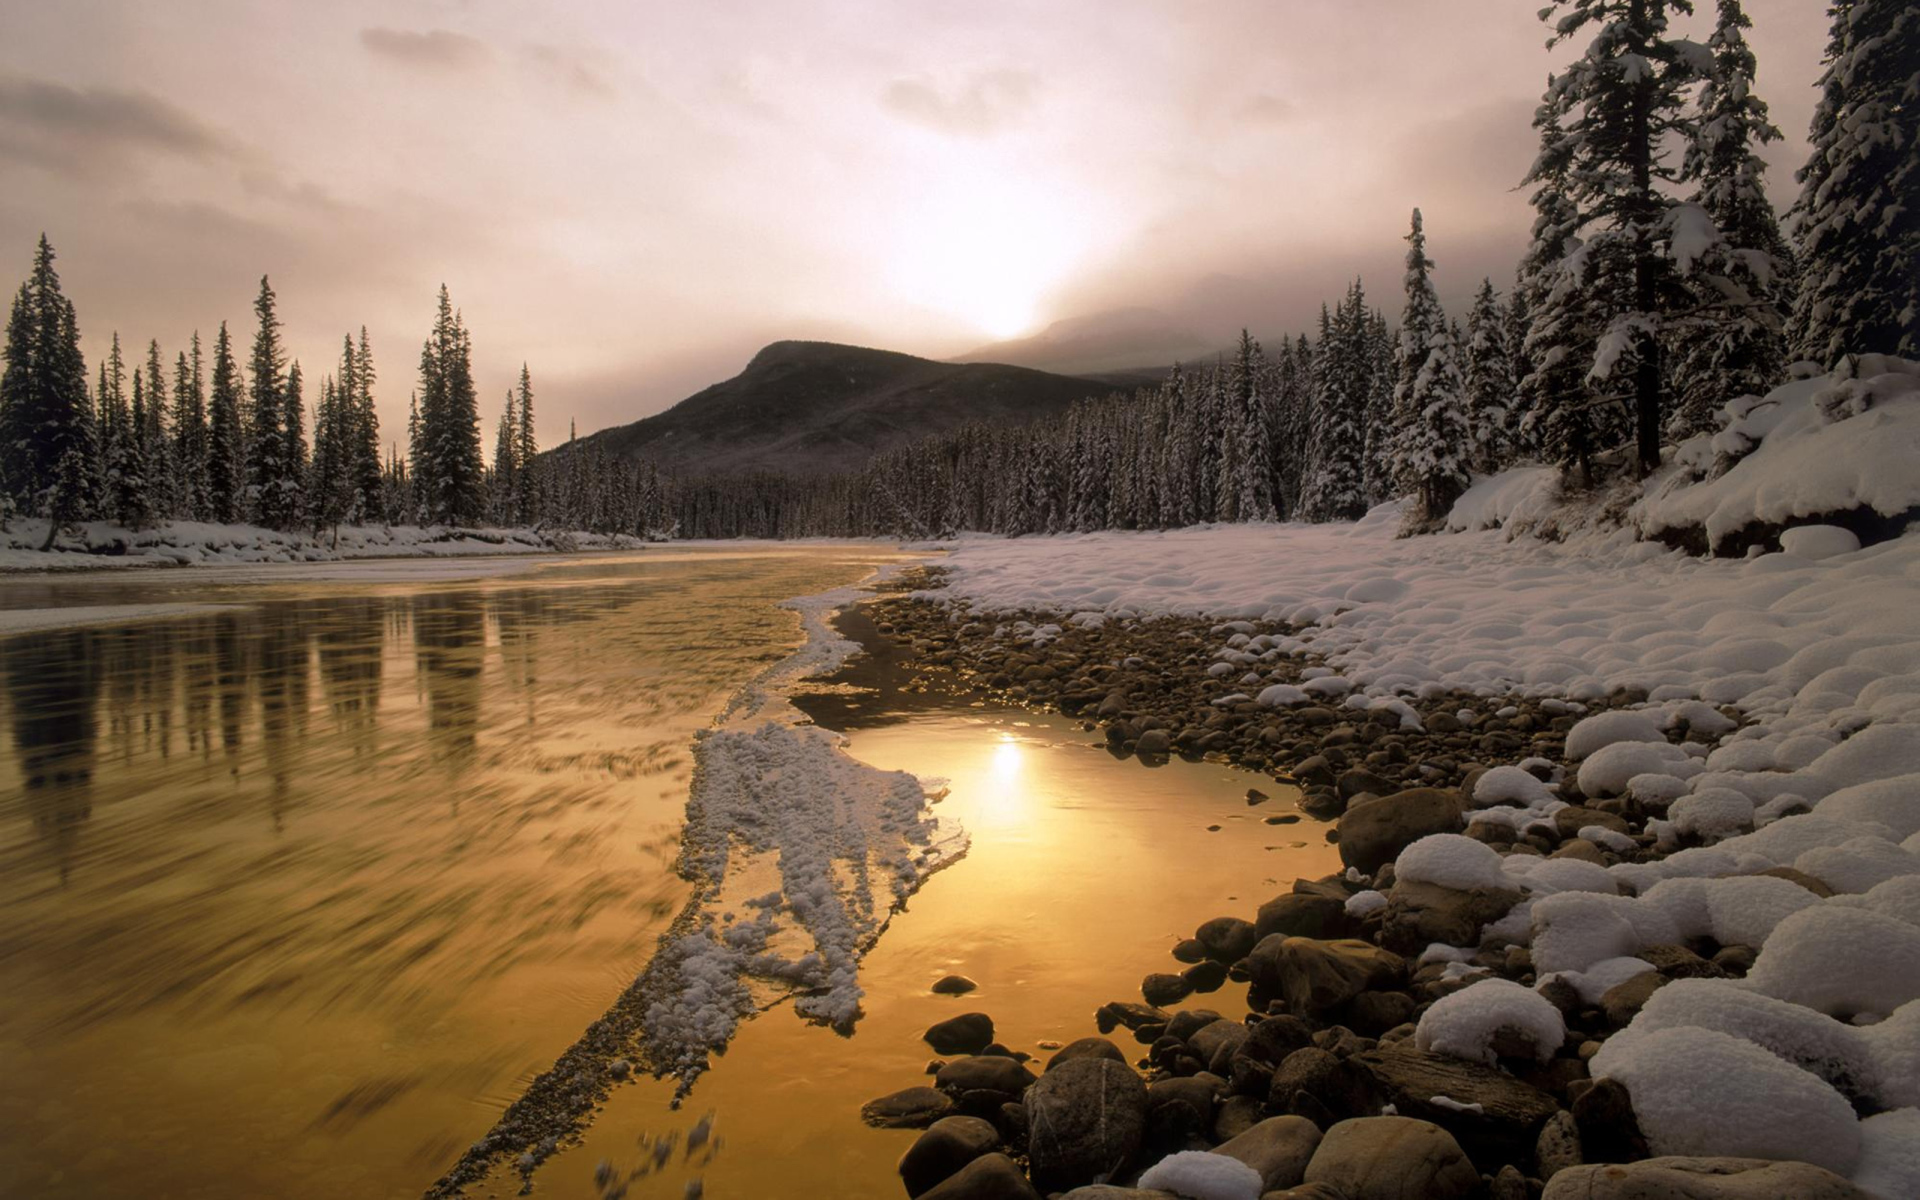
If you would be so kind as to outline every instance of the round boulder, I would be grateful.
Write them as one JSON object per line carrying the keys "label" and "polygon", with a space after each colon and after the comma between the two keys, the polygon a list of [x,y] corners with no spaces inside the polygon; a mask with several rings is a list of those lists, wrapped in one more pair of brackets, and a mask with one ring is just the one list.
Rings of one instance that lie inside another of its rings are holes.
{"label": "round boulder", "polygon": [[1450,1133],[1429,1122],[1394,1116],[1356,1118],[1340,1122],[1328,1130],[1304,1172],[1303,1182],[1329,1184],[1351,1200],[1403,1200],[1420,1196],[1429,1200],[1457,1200],[1475,1194],[1481,1187],[1481,1177]]}
{"label": "round boulder", "polygon": [[1129,1066],[1103,1058],[1083,1058],[1057,1064],[1027,1090],[1025,1101],[1029,1123],[1029,1151],[1033,1184],[1049,1192],[1069,1189],[1102,1178],[1112,1178],[1130,1162],[1139,1146],[1146,1121],[1147,1086]]}

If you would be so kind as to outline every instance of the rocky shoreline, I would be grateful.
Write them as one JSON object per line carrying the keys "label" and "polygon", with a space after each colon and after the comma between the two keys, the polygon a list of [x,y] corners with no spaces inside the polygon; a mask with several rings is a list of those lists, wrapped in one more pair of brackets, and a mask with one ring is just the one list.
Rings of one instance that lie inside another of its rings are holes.
{"label": "rocky shoreline", "polygon": [[[1198,927],[1163,964],[1144,964],[1140,997],[1088,997],[1096,1034],[1057,1049],[1044,1064],[997,1044],[990,1014],[967,1013],[929,1029],[931,1079],[866,1105],[869,1124],[926,1129],[899,1164],[907,1195],[935,1200],[1174,1197],[1196,1200],[1367,1200],[1407,1197],[1575,1198],[1796,1196],[1865,1198],[1846,1178],[1805,1162],[1652,1156],[1625,1086],[1594,1074],[1591,1061],[1659,989],[1674,981],[1741,978],[1755,962],[1755,946],[1692,935],[1636,949],[1645,966],[1618,980],[1538,970],[1526,938],[1498,932],[1528,893],[1520,878],[1584,879],[1617,864],[1652,864],[1700,838],[1668,821],[1671,795],[1576,770],[1568,735],[1600,713],[1635,722],[1645,695],[1626,690],[1576,701],[1438,691],[1390,701],[1355,696],[1327,664],[1275,644],[1294,631],[1262,623],[1169,618],[1072,624],[1049,612],[980,615],[942,599],[893,592],[865,606],[894,657],[916,665],[930,686],[1068,714],[1146,764],[1176,754],[1227,762],[1301,789],[1300,810],[1327,823],[1347,871],[1296,883],[1252,912],[1225,914]],[[1662,732],[1670,757],[1700,759],[1740,723],[1737,711],[1695,703]],[[1246,1006],[1179,1007],[1231,981],[1247,983]],[[1833,894],[1819,879],[1782,866],[1763,872],[1819,898]],[[1503,859],[1530,860],[1505,884]],[[1468,1004],[1448,999],[1486,981]]]}

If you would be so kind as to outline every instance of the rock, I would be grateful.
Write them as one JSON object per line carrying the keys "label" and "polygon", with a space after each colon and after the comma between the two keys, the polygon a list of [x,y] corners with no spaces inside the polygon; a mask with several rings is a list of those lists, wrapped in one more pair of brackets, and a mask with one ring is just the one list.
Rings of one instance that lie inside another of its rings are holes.
{"label": "rock", "polygon": [[1282,1014],[1264,1018],[1250,1027],[1249,1037],[1241,1048],[1240,1054],[1274,1066],[1278,1065],[1296,1050],[1312,1045],[1313,1030],[1300,1017]]}
{"label": "rock", "polygon": [[1310,1121],[1296,1116],[1277,1116],[1260,1122],[1241,1134],[1215,1148],[1214,1152],[1240,1161],[1261,1174],[1263,1190],[1270,1191],[1293,1187],[1302,1181],[1306,1167],[1322,1139],[1321,1131]]}
{"label": "rock", "polygon": [[1789,866],[1776,866],[1756,873],[1785,879],[1798,885],[1824,899],[1831,897],[1834,893],[1833,888],[1821,880]]}
{"label": "rock", "polygon": [[1148,1109],[1150,1113],[1169,1103],[1182,1104],[1192,1111],[1189,1128],[1196,1131],[1210,1130],[1219,1093],[1220,1080],[1203,1073],[1195,1076],[1163,1078],[1148,1085],[1147,1094]]}
{"label": "rock", "polygon": [[924,1039],[936,1052],[944,1054],[978,1054],[994,1041],[994,1027],[991,1018],[985,1013],[970,1012],[936,1023],[925,1032]]}
{"label": "rock", "polygon": [[1342,798],[1350,800],[1363,793],[1370,793],[1379,796],[1383,796],[1395,790],[1393,783],[1372,772],[1362,769],[1354,769],[1341,774],[1336,781],[1336,787]]}
{"label": "rock", "polygon": [[936,1086],[950,1095],[985,1092],[1007,1099],[1017,1099],[1035,1080],[1034,1075],[1020,1062],[1009,1057],[983,1055],[955,1059],[940,1069],[936,1076]]}
{"label": "rock", "polygon": [[1338,842],[1342,862],[1368,874],[1397,857],[1401,850],[1418,839],[1435,833],[1458,832],[1464,825],[1465,800],[1458,792],[1443,789],[1419,788],[1397,792],[1349,810],[1338,820]]}
{"label": "rock", "polygon": [[1180,975],[1156,973],[1147,975],[1142,983],[1141,990],[1143,997],[1151,1006],[1162,1007],[1176,1003],[1188,996],[1193,990],[1191,982]]}
{"label": "rock", "polygon": [[1590,841],[1576,837],[1568,840],[1554,850],[1549,857],[1560,859],[1572,858],[1602,866],[1608,865],[1607,853]]}
{"label": "rock", "polygon": [[1216,1112],[1212,1133],[1215,1143],[1227,1142],[1247,1131],[1263,1119],[1264,1107],[1260,1099],[1250,1095],[1233,1095],[1223,1100]]}
{"label": "rock", "polygon": [[1208,1009],[1193,1009],[1175,1013],[1167,1023],[1166,1035],[1178,1041],[1187,1042],[1203,1028],[1223,1019],[1221,1013]]}
{"label": "rock", "polygon": [[1102,1058],[1123,1064],[1127,1061],[1125,1054],[1109,1039],[1102,1037],[1088,1037],[1074,1041],[1059,1049],[1049,1058],[1045,1069],[1049,1071],[1061,1063],[1086,1058]]}
{"label": "rock", "polygon": [[1344,898],[1300,893],[1290,893],[1276,897],[1260,906],[1254,927],[1257,942],[1274,935],[1320,938],[1338,937],[1346,932],[1347,919]]}
{"label": "rock", "polygon": [[[1352,1061],[1369,1074],[1380,1094],[1402,1115],[1429,1121],[1449,1131],[1481,1169],[1491,1172],[1506,1162],[1523,1159],[1536,1147],[1539,1129],[1560,1109],[1557,1100],[1496,1067],[1443,1055],[1423,1052],[1404,1042],[1357,1054]],[[1478,1105],[1481,1111],[1465,1111],[1434,1101],[1441,1096],[1460,1105]]]}
{"label": "rock", "polygon": [[1397,880],[1391,888],[1379,935],[1380,944],[1401,954],[1416,954],[1435,942],[1456,945],[1477,945],[1481,927],[1503,917],[1522,898],[1519,890],[1499,889],[1458,890],[1420,881]]}
{"label": "rock", "polygon": [[1176,1194],[1156,1189],[1143,1189],[1100,1184],[1075,1188],[1057,1195],[1056,1200],[1182,1200]]}
{"label": "rock", "polygon": [[1212,959],[1195,964],[1181,972],[1179,977],[1186,981],[1193,993],[1210,993],[1218,990],[1228,980],[1229,966]]}
{"label": "rock", "polygon": [[1363,940],[1347,939],[1328,941],[1275,935],[1261,941],[1248,957],[1247,965],[1252,986],[1252,1005],[1264,1009],[1266,999],[1282,999],[1288,1012],[1310,1020],[1339,1007],[1370,988],[1398,986],[1405,975],[1404,959]]}
{"label": "rock", "polygon": [[1142,732],[1134,745],[1135,753],[1142,756],[1157,755],[1165,755],[1170,751],[1172,743],[1170,735],[1164,730],[1155,729]]}
{"label": "rock", "polygon": [[990,1153],[975,1159],[957,1172],[921,1196],[921,1200],[1041,1200],[1040,1194],[1012,1160],[1002,1154]]}
{"label": "rock", "polygon": [[1272,1077],[1268,1101],[1269,1109],[1281,1112],[1297,1112],[1296,1097],[1302,1094],[1310,1096],[1325,1113],[1336,1120],[1370,1113],[1378,1109],[1378,1098],[1369,1076],[1347,1061],[1317,1047],[1307,1047],[1290,1054],[1276,1069]]}
{"label": "rock", "polygon": [[1269,1193],[1262,1196],[1261,1200],[1350,1200],[1343,1192],[1329,1184],[1317,1183],[1303,1183],[1297,1187]]}
{"label": "rock", "polygon": [[1786,1200],[1869,1200],[1869,1195],[1834,1173],[1805,1163],[1733,1158],[1660,1157],[1627,1164],[1603,1164],[1571,1167],[1558,1172],[1548,1182],[1542,1200]]}
{"label": "rock", "polygon": [[1608,989],[1601,997],[1601,1007],[1612,1028],[1621,1029],[1631,1022],[1655,991],[1670,980],[1657,971],[1640,973]]}
{"label": "rock", "polygon": [[910,1088],[867,1102],[861,1109],[861,1117],[868,1125],[878,1128],[926,1128],[955,1112],[951,1097],[932,1087],[919,1086]]}
{"label": "rock", "polygon": [[969,1163],[995,1149],[1000,1140],[999,1132],[991,1122],[971,1116],[950,1116],[935,1122],[907,1150],[898,1164],[898,1170],[909,1197],[917,1197],[953,1175]]}
{"label": "rock", "polygon": [[1161,1009],[1127,1002],[1110,1002],[1096,1011],[1096,1024],[1102,1034],[1109,1033],[1116,1027],[1124,1027],[1136,1032],[1144,1027],[1165,1025],[1170,1019],[1170,1015]]}
{"label": "rock", "polygon": [[1350,1200],[1459,1200],[1480,1191],[1481,1177],[1450,1134],[1430,1122],[1395,1116],[1344,1120],[1329,1129],[1305,1170],[1304,1182],[1330,1185]]}
{"label": "rock", "polygon": [[1539,1177],[1549,1180],[1558,1172],[1584,1163],[1578,1129],[1571,1113],[1563,1109],[1554,1114],[1542,1127],[1536,1141],[1535,1156]]}
{"label": "rock", "polygon": [[1412,996],[1400,991],[1369,990],[1354,998],[1345,1008],[1345,1018],[1356,1031],[1364,1035],[1378,1036],[1410,1020],[1417,1006]]}
{"label": "rock", "polygon": [[1243,919],[1234,917],[1218,917],[1201,924],[1194,937],[1206,948],[1208,957],[1228,965],[1239,961],[1250,952],[1257,940],[1253,924]]}
{"label": "rock", "polygon": [[978,985],[971,979],[961,975],[951,974],[942,978],[932,985],[931,991],[936,994],[947,995],[962,995],[977,989]]}
{"label": "rock", "polygon": [[1684,946],[1676,944],[1655,944],[1641,947],[1635,954],[1654,966],[1660,974],[1670,979],[1697,978],[1728,978],[1729,972]]}
{"label": "rock", "polygon": [[1102,1058],[1085,1058],[1058,1064],[1028,1090],[1025,1099],[1029,1122],[1029,1153],[1034,1185],[1050,1192],[1113,1177],[1130,1162],[1140,1143],[1145,1126],[1147,1091],[1145,1083],[1128,1066]]}
{"label": "rock", "polygon": [[1556,829],[1562,839],[1576,838],[1580,829],[1592,825],[1598,825],[1614,832],[1629,834],[1633,831],[1627,821],[1617,814],[1595,808],[1572,806],[1558,810],[1552,818]]}
{"label": "rock", "polygon": [[1649,1157],[1647,1143],[1639,1128],[1627,1088],[1616,1080],[1603,1078],[1595,1081],[1573,1099],[1571,1109],[1580,1137],[1582,1158],[1589,1163],[1615,1163],[1632,1161]]}
{"label": "rock", "polygon": [[1757,958],[1756,951],[1751,947],[1741,945],[1723,946],[1712,958],[1712,963],[1730,975],[1742,977],[1751,969]]}
{"label": "rock", "polygon": [[1175,945],[1171,953],[1176,960],[1183,963],[1196,964],[1206,959],[1206,947],[1197,939],[1190,938],[1181,941]]}
{"label": "rock", "polygon": [[1247,1026],[1232,1021],[1220,1020],[1209,1023],[1193,1033],[1188,1040],[1197,1057],[1208,1063],[1211,1070],[1215,1060],[1223,1062],[1246,1043],[1251,1033]]}

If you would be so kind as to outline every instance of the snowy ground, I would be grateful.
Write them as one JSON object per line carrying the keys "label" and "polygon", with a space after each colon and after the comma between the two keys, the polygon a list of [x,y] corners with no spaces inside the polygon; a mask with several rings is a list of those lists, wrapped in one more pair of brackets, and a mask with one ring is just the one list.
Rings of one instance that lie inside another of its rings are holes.
{"label": "snowy ground", "polygon": [[633,537],[524,529],[467,529],[436,526],[348,526],[316,536],[301,532],[283,533],[254,526],[168,521],[146,530],[131,531],[112,523],[91,521],[62,536],[51,550],[42,551],[48,525],[41,519],[17,519],[0,536],[0,571],[63,570],[167,566],[308,563],[387,557],[445,557],[547,553],[602,549],[633,549],[645,544]]}

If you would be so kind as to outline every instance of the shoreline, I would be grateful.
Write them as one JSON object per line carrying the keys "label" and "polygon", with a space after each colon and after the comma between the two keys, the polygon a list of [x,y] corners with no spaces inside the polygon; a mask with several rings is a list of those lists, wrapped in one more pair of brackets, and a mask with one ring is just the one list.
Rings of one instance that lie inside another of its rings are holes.
{"label": "shoreline", "polygon": [[[1258,908],[1207,921],[1162,964],[1146,963],[1139,997],[1087,997],[1100,1035],[1069,1044],[1045,1064],[995,1061],[996,1049],[936,1026],[926,1038],[939,1054],[924,1084],[868,1103],[869,1124],[928,1129],[900,1166],[914,1195],[1031,1197],[1052,1191],[1091,1200],[1184,1194],[1150,1189],[1171,1184],[1225,1155],[1260,1174],[1244,1194],[1331,1197],[1350,1193],[1313,1189],[1315,1157],[1328,1146],[1322,1180],[1348,1178],[1365,1161],[1423,1195],[1582,1196],[1602,1166],[1656,1158],[1627,1087],[1592,1065],[1662,987],[1680,980],[1742,985],[1762,949],[1720,930],[1682,929],[1579,963],[1528,936],[1528,909],[1617,908],[1656,885],[1667,862],[1715,839],[1676,817],[1678,795],[1628,788],[1583,765],[1613,744],[1592,731],[1644,721],[1645,690],[1625,688],[1586,701],[1442,691],[1395,703],[1349,696],[1320,658],[1266,645],[1298,631],[1275,623],[1171,617],[1073,622],[1045,610],[981,615],[935,590],[863,604],[889,654],[958,692],[1068,714],[1106,738],[1110,752],[1152,764],[1172,753],[1223,761],[1302,788],[1302,811],[1326,820],[1348,871],[1294,884]],[[1738,707],[1694,702],[1642,747],[1655,759],[1698,767],[1744,723]],[[1753,1158],[1747,1185],[1865,1196],[1819,1166]],[[1768,876],[1764,904],[1798,912],[1837,891],[1809,873],[1778,864],[1734,875]],[[1252,983],[1245,1016],[1195,1006],[1223,977]],[[1898,1107],[1884,1096],[1856,1101],[1863,1114]],[[1779,820],[1812,806],[1787,800],[1769,815]],[[1616,889],[1612,877],[1638,872],[1639,883]],[[1115,1043],[1125,1029],[1140,1050]]]}

